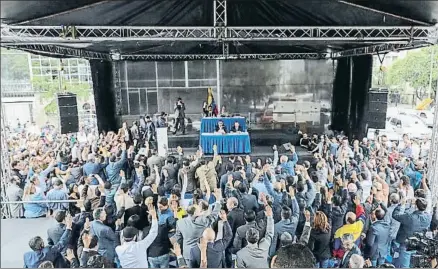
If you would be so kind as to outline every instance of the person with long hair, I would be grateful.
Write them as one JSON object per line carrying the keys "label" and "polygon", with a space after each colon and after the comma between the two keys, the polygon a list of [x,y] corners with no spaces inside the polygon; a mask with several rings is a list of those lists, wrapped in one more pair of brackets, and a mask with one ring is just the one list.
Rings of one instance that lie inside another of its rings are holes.
{"label": "person with long hair", "polygon": [[[331,236],[331,226],[329,222],[329,219],[326,214],[321,211],[316,211],[314,219],[313,228],[311,231],[310,237],[308,245],[312,251],[317,261],[317,266],[320,268],[328,268],[329,263],[329,259],[331,258],[330,244]],[[326,203],[330,206],[330,213],[331,211],[331,198],[329,194],[328,196],[330,200]]]}

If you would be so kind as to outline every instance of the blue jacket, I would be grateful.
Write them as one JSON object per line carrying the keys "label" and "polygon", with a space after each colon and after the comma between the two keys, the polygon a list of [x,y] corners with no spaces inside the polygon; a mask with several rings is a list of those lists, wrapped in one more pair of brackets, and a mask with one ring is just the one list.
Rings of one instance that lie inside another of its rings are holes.
{"label": "blue jacket", "polygon": [[97,236],[99,244],[98,245],[98,253],[106,258],[111,261],[113,261],[116,255],[115,249],[117,240],[115,232],[108,226],[104,224],[100,221],[91,221],[90,233],[95,236]]}
{"label": "blue jacket", "polygon": [[292,215],[290,219],[283,219],[278,222],[274,225],[274,234],[271,245],[270,244],[269,255],[271,257],[273,256],[280,245],[280,239],[281,235],[285,232],[287,232],[293,236],[295,236],[296,231],[298,224],[299,218],[299,214],[300,212],[298,204],[295,198],[293,199],[292,200]]}
{"label": "blue jacket", "polygon": [[371,260],[376,260],[379,258],[385,258],[388,254],[389,244],[391,241],[389,230],[390,232],[390,224],[384,220],[378,220],[372,224],[367,234],[366,239],[367,244],[370,248],[370,256]]}
{"label": "blue jacket", "polygon": [[[101,178],[105,180],[105,173],[104,175],[103,170],[108,164],[108,158],[105,158],[105,163],[99,163],[87,162],[87,163],[83,165],[83,172],[84,176],[88,176],[92,174],[98,174]],[[97,180],[93,178],[92,182],[94,186],[99,184]]]}
{"label": "blue jacket", "polygon": [[[294,176],[295,176],[295,172],[294,168],[296,163],[294,160],[298,161],[298,158],[297,157],[292,160],[287,161],[289,162],[281,163],[280,165],[281,169],[285,171],[287,175]],[[296,156],[296,154],[295,152],[293,156]]]}
{"label": "blue jacket", "polygon": [[394,211],[392,215],[394,219],[400,222],[400,227],[396,239],[397,242],[404,245],[407,238],[412,236],[416,232],[422,232],[430,227],[430,224],[432,219],[431,215],[421,211],[407,212],[405,214],[405,206],[399,205]]}
{"label": "blue jacket", "polygon": [[116,185],[120,184],[121,181],[120,172],[123,168],[125,164],[127,161],[126,151],[123,151],[120,160],[115,162],[110,162],[106,168],[107,175],[108,177],[108,181],[110,181],[112,185]]}
{"label": "blue jacket", "polygon": [[65,262],[63,256],[62,258],[61,252],[67,245],[71,233],[71,229],[66,229],[60,239],[58,243],[52,246],[45,246],[42,250],[38,251],[32,251],[24,253],[24,268],[37,268],[42,262],[47,261],[51,261],[55,266],[55,268],[59,268],[68,267],[68,266]]}
{"label": "blue jacket", "polygon": [[397,205],[392,205],[387,208],[387,211],[385,215],[385,221],[389,223],[390,225],[390,236],[391,240],[394,240],[396,237],[400,226],[400,222],[399,222],[392,217],[392,215]]}
{"label": "blue jacket", "polygon": [[[47,204],[45,203],[24,203],[24,211],[25,209],[24,216],[27,218],[37,218],[46,215],[47,211]],[[38,192],[39,193],[32,194],[30,197],[29,202],[34,201],[41,201],[45,200],[45,199],[42,193]]]}

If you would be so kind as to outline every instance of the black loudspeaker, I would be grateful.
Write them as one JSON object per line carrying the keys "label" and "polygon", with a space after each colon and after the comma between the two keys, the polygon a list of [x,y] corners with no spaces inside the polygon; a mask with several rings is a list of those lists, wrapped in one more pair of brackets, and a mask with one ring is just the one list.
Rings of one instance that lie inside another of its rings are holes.
{"label": "black loudspeaker", "polygon": [[58,94],[57,98],[60,120],[61,134],[75,133],[79,131],[79,123],[77,103],[77,98],[75,94],[69,93],[63,94]]}
{"label": "black loudspeaker", "polygon": [[385,89],[380,89],[370,88],[368,95],[368,128],[379,129],[385,129],[386,121],[386,116],[388,104],[388,91]]}
{"label": "black loudspeaker", "polygon": [[385,129],[386,125],[386,112],[369,112],[368,117],[368,126],[369,128],[380,129]]}

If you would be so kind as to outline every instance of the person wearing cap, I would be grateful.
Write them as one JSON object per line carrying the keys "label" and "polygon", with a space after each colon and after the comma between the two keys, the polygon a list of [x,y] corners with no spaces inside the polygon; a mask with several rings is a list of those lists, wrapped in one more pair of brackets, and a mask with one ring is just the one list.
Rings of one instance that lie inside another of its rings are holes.
{"label": "person wearing cap", "polygon": [[416,210],[412,212],[410,211],[405,211],[406,199],[407,198],[403,197],[400,204],[394,210],[392,216],[394,219],[400,222],[400,226],[395,242],[399,245],[398,254],[399,252],[399,257],[395,259],[395,263],[396,267],[401,268],[409,268],[412,252],[408,251],[407,252],[406,239],[412,236],[417,232],[422,232],[428,229],[430,225],[432,219],[432,215],[425,212],[427,208],[427,203],[426,199],[422,198],[417,198],[415,201]]}
{"label": "person wearing cap", "polygon": [[149,247],[153,242],[157,236],[158,232],[158,224],[157,215],[155,210],[153,206],[151,206],[147,209],[152,218],[152,225],[148,235],[144,239],[140,241],[136,241],[136,237],[138,236],[138,230],[133,227],[126,227],[123,231],[123,241],[122,245],[116,247],[116,252],[120,262],[121,268],[149,268],[148,264],[147,251]]}

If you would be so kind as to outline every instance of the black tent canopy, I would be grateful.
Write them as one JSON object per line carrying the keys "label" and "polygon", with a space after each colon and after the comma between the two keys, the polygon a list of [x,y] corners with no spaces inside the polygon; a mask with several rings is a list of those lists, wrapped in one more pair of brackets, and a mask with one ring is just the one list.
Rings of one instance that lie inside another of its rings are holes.
{"label": "black tent canopy", "polygon": [[313,59],[367,54],[425,46],[436,43],[438,38],[438,1],[374,0],[370,1],[356,0],[341,1],[333,0],[178,0],[108,1],[87,0],[65,1],[56,0],[52,1],[1,1],[1,17],[2,21],[1,46],[63,57],[81,57],[93,59],[163,60],[213,59]]}

